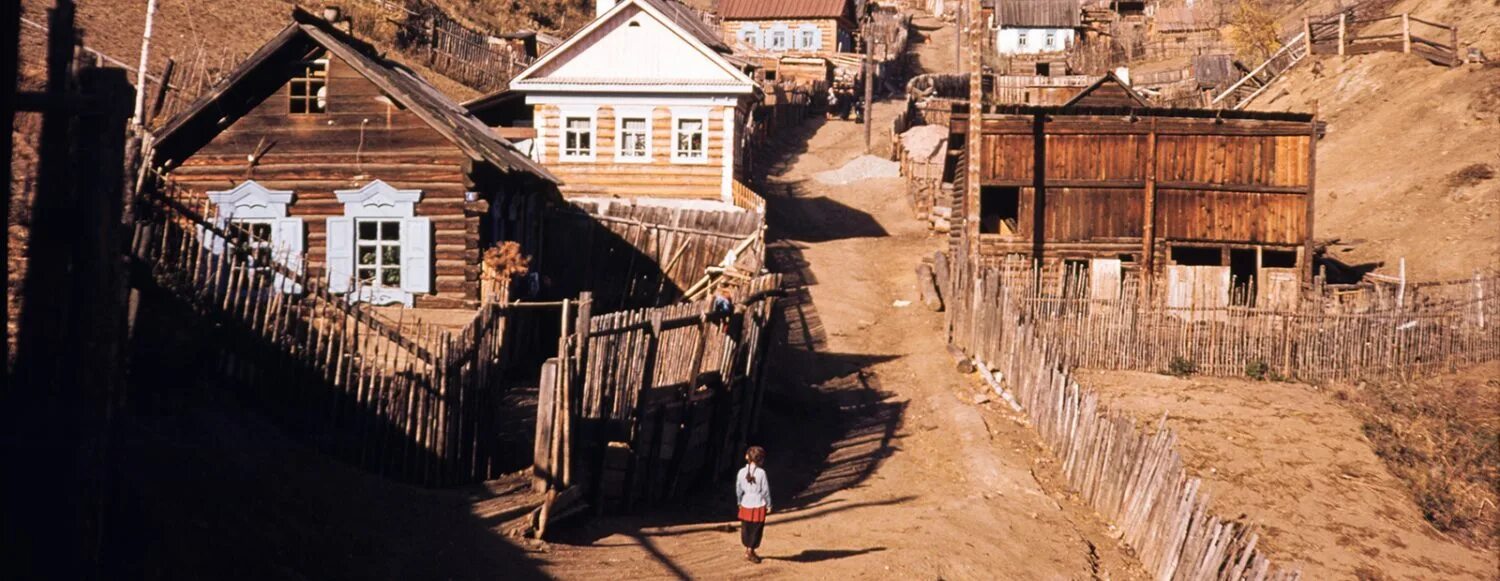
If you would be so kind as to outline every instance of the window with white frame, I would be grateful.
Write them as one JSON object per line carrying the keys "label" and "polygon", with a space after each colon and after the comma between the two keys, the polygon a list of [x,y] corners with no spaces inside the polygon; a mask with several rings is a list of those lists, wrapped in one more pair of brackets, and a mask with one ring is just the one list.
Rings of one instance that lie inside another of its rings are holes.
{"label": "window with white frame", "polygon": [[789,35],[787,30],[772,30],[770,34],[770,45],[768,48],[776,50],[782,50],[786,49],[788,45]]}
{"label": "window with white frame", "polygon": [[[287,209],[293,198],[293,192],[289,190],[271,190],[252,180],[246,180],[231,190],[206,192],[208,197],[217,207],[216,225],[233,239],[235,247],[248,254],[243,262],[233,262],[234,268],[247,268],[255,272],[264,272],[272,263],[279,263],[295,272],[302,272],[304,229],[302,219],[287,216]],[[204,242],[215,254],[222,254],[230,242],[204,228],[201,233]],[[301,287],[278,271],[273,274],[275,288],[288,293],[300,292]]]}
{"label": "window with white frame", "polygon": [[592,159],[594,155],[594,125],[592,117],[578,116],[566,116],[563,122],[563,144],[561,152],[562,159]]}
{"label": "window with white frame", "polygon": [[1045,36],[1044,47],[1048,49],[1052,49],[1056,47],[1056,33],[1053,31],[1048,31]]}
{"label": "window with white frame", "polygon": [[741,43],[751,47],[759,47],[760,31],[758,26],[753,24],[746,24],[741,27],[738,35]]}
{"label": "window with white frame", "polygon": [[335,195],[344,205],[344,216],[328,218],[327,251],[329,290],[335,293],[349,293],[349,300],[379,304],[399,303],[411,307],[415,295],[432,292],[432,226],[429,218],[414,216],[415,207],[421,196],[420,190],[399,190],[380,180],[375,180],[361,189],[336,191]]}
{"label": "window with white frame", "polygon": [[705,115],[696,117],[681,117],[674,119],[674,137],[673,160],[681,162],[701,162],[707,160],[707,119]]}
{"label": "window with white frame", "polygon": [[798,31],[799,36],[798,45],[801,50],[817,50],[818,46],[818,31],[814,28],[810,29],[805,27]]}
{"label": "window with white frame", "polygon": [[1017,33],[1017,44],[1018,48],[1026,48],[1028,43],[1028,31],[1022,30]]}
{"label": "window with white frame", "polygon": [[650,145],[649,118],[645,116],[626,116],[618,119],[617,130],[617,158],[624,161],[645,161],[650,159]]}

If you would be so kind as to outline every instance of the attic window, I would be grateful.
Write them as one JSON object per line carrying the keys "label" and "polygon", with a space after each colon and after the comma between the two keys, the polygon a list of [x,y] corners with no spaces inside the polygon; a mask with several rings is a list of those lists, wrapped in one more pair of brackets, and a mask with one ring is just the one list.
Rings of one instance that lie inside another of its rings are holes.
{"label": "attic window", "polygon": [[628,27],[637,28],[641,26],[640,22],[635,20],[633,20],[629,22]]}
{"label": "attic window", "polygon": [[327,112],[327,85],[328,59],[324,57],[299,63],[296,75],[291,79],[289,87],[289,112],[293,114],[319,114]]}

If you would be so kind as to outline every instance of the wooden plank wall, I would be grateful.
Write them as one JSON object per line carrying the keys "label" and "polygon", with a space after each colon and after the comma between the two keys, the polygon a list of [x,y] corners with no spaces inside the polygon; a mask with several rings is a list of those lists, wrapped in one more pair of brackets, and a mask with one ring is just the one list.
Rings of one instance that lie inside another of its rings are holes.
{"label": "wooden plank wall", "polygon": [[555,292],[570,296],[583,291],[593,292],[597,312],[662,305],[681,297],[683,292],[705,275],[705,268],[720,264],[728,252],[747,238],[756,237],[758,242],[740,256],[741,269],[756,273],[764,266],[763,213],[738,210],[715,211],[575,200],[573,210],[550,213],[540,260],[541,268],[554,279]]}
{"label": "wooden plank wall", "polygon": [[[434,229],[433,294],[416,296],[416,307],[453,308],[478,300],[479,216],[465,214],[465,163],[468,156],[412,113],[387,103],[380,89],[336,57],[330,57],[326,114],[289,114],[288,82],[170,172],[174,183],[206,199],[205,192],[228,190],[249,179],[271,188],[295,192],[287,215],[304,218],[309,273],[322,277],[326,252],[326,218],[343,215],[343,207],[334,194],[335,190],[356,189],[378,178],[397,188],[423,191],[415,215],[431,218]],[[258,152],[264,152],[254,163],[247,160]]]}
{"label": "wooden plank wall", "polygon": [[[750,282],[736,298],[732,312],[714,312],[710,300],[594,316],[570,336],[567,359],[559,364],[558,381],[543,386],[543,400],[556,406],[541,413],[550,425],[539,431],[537,449],[559,450],[559,454],[538,456],[538,475],[567,475],[547,482],[554,489],[579,485],[594,506],[611,513],[681,495],[700,479],[730,470],[756,424],[761,397],[760,371],[767,342],[764,332],[780,282],[780,275],[767,275]],[[563,385],[569,397],[558,397]]]}
{"label": "wooden plank wall", "polygon": [[[502,468],[527,460],[515,457],[515,443],[502,441],[506,423],[523,420],[501,413],[506,386],[515,378],[531,375],[530,363],[517,356],[526,343],[507,340],[513,331],[527,327],[522,315],[495,304],[484,305],[466,328],[454,334],[432,326],[398,321],[392,326],[327,290],[325,275],[300,273],[282,267],[246,268],[247,246],[174,198],[154,193],[139,197],[130,254],[146,274],[149,296],[185,306],[194,320],[163,323],[203,327],[201,338],[218,357],[210,366],[218,383],[235,388],[311,445],[351,463],[398,480],[432,486],[479,481],[498,476]],[[208,252],[205,234],[227,239],[225,252]],[[298,293],[282,292],[292,285]]]}
{"label": "wooden plank wall", "polygon": [[539,134],[545,142],[542,148],[542,163],[566,184],[560,189],[568,196],[594,195],[717,200],[723,200],[723,179],[726,161],[724,154],[727,134],[724,121],[724,107],[709,107],[707,138],[707,161],[703,163],[676,163],[672,161],[674,132],[672,112],[668,107],[653,108],[650,130],[650,162],[616,163],[615,156],[617,122],[614,108],[607,106],[598,107],[596,115],[595,159],[587,161],[561,160],[562,134],[562,113],[556,105],[536,105],[535,113]]}
{"label": "wooden plank wall", "polygon": [[[1307,198],[1311,185],[1309,125],[1297,122],[1174,118],[1135,118],[1053,114],[1036,127],[1036,118],[1029,115],[990,115],[985,118],[981,153],[983,185],[1021,187],[1018,234],[1010,240],[1028,241],[1034,238],[1036,216],[1042,217],[1044,241],[1057,243],[1090,242],[1109,244],[1144,236],[1147,181],[1155,182],[1155,240],[1277,245],[1290,247],[1303,244],[1308,236]],[[1047,193],[1042,213],[1036,213],[1037,155],[1041,155]],[[1147,174],[1154,150],[1155,173]],[[1044,136],[1042,145],[1035,140],[1038,129]]]}

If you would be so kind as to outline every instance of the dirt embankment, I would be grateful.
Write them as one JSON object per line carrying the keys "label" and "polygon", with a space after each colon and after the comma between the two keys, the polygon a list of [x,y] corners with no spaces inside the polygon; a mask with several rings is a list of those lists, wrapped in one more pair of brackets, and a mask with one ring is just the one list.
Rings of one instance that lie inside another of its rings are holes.
{"label": "dirt embankment", "polygon": [[1363,433],[1364,422],[1325,391],[1302,385],[1218,378],[1181,379],[1148,373],[1084,371],[1078,381],[1099,390],[1109,404],[1154,424],[1165,412],[1170,426],[1179,433],[1184,458],[1191,472],[1205,480],[1205,488],[1226,515],[1243,514],[1246,522],[1262,525],[1266,545],[1273,554],[1299,564],[1307,579],[1493,579],[1497,567],[1496,552],[1479,549],[1442,534],[1425,520],[1406,483],[1392,474]]}
{"label": "dirt embankment", "polygon": [[1470,277],[1475,269],[1500,269],[1500,11],[1490,0],[1408,0],[1395,3],[1388,11],[1459,26],[1459,45],[1479,47],[1491,60],[1490,64],[1443,68],[1415,55],[1386,52],[1351,57],[1319,56],[1303,62],[1256,100],[1252,109],[1313,111],[1328,123],[1328,135],[1318,146],[1315,236],[1321,240],[1340,240],[1329,255],[1348,264],[1381,263],[1381,272],[1394,273],[1399,260],[1406,257],[1409,276],[1420,281]]}

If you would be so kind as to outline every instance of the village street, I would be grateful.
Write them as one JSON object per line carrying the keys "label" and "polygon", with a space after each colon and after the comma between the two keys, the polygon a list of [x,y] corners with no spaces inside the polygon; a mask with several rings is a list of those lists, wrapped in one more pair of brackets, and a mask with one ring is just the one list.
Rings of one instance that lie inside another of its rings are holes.
{"label": "village street", "polygon": [[[1094,514],[1062,493],[1031,431],[994,403],[974,404],[983,389],[975,377],[959,375],[944,348],[941,314],[926,310],[917,299],[913,267],[940,245],[907,210],[900,178],[871,179],[840,186],[824,185],[812,177],[864,154],[862,124],[814,119],[799,134],[787,136],[788,158],[765,179],[772,267],[807,289],[783,301],[789,337],[770,361],[770,415],[762,425],[777,506],[769,520],[761,565],[750,564],[741,557],[730,489],[710,491],[673,508],[636,516],[595,519],[531,555],[548,575],[566,578],[714,578],[737,577],[855,578],[1136,578],[1140,570]],[[952,26],[927,34],[933,38],[916,49],[927,71],[952,69]],[[878,103],[872,116],[877,136],[887,131],[898,102]]]}

